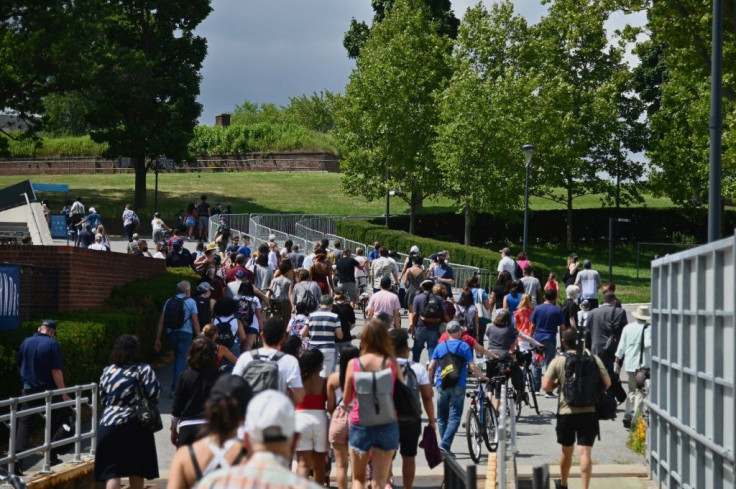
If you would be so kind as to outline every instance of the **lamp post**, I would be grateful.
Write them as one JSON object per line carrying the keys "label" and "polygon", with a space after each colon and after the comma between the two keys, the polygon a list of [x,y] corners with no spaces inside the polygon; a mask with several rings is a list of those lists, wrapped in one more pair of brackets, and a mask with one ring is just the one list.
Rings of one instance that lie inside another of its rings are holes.
{"label": "lamp post", "polygon": [[525,158],[526,175],[525,182],[525,201],[524,214],[523,237],[523,248],[522,250],[525,254],[527,250],[528,226],[529,200],[529,191],[531,160],[535,149],[532,144],[524,144],[521,149],[524,152]]}
{"label": "lamp post", "polygon": [[[390,198],[391,192],[388,188],[386,191],[386,201],[385,222],[385,226],[388,230],[389,226],[390,206]],[[386,164],[386,182],[388,183],[390,180],[390,163],[387,159]]]}
{"label": "lamp post", "polygon": [[722,79],[723,23],[723,0],[713,0],[712,41],[711,80],[710,135],[709,178],[708,227],[708,241],[712,242],[720,238],[721,230],[721,211],[722,143]]}
{"label": "lamp post", "polygon": [[613,233],[614,223],[628,223],[632,220],[625,218],[609,218],[609,278],[609,282],[613,282],[612,268],[613,254],[613,249],[614,235]]}

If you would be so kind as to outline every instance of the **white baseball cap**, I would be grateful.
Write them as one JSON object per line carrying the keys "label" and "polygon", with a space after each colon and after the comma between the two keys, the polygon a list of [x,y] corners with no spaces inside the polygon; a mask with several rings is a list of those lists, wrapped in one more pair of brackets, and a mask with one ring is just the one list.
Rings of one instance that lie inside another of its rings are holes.
{"label": "white baseball cap", "polygon": [[259,443],[285,441],[293,439],[295,432],[295,410],[292,401],[284,394],[279,391],[271,390],[266,390],[255,396],[248,405],[245,424],[245,430],[251,440]]}
{"label": "white baseball cap", "polygon": [[410,249],[410,253],[419,253],[419,247],[417,245],[413,245]]}

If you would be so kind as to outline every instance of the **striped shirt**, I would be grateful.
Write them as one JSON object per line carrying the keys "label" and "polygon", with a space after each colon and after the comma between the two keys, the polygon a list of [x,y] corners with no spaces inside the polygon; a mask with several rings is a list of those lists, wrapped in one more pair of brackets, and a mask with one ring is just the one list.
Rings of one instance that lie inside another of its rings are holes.
{"label": "striped shirt", "polygon": [[250,458],[247,463],[230,468],[218,470],[206,476],[197,487],[201,489],[228,489],[232,488],[243,489],[318,489],[322,487],[296,474],[283,464],[289,462],[270,452],[256,452]]}
{"label": "striped shirt", "polygon": [[341,326],[339,316],[327,309],[321,308],[309,315],[308,327],[310,340],[310,349],[326,349],[335,348],[335,344],[336,338],[335,333]]}

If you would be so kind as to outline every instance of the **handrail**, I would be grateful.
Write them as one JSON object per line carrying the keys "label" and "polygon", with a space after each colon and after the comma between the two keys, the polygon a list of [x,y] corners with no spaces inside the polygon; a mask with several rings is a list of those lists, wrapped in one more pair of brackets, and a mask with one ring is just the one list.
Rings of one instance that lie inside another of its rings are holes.
{"label": "handrail", "polygon": [[477,467],[474,465],[468,465],[464,471],[455,458],[451,455],[445,453],[444,462],[444,482],[443,487],[450,489],[477,489]]}
{"label": "handrail", "polygon": [[[0,401],[0,409],[9,408],[8,414],[0,416],[0,421],[8,426],[9,432],[8,454],[0,459],[0,465],[8,464],[10,473],[14,473],[16,462],[35,454],[40,450],[44,452],[44,460],[42,473],[51,473],[51,450],[74,443],[74,454],[72,462],[77,463],[82,462],[81,453],[81,444],[83,440],[90,440],[90,455],[95,455],[96,446],[98,385],[95,383],[88,384],[41,392]],[[20,453],[16,453],[16,433],[19,419],[37,414],[42,414],[44,419],[44,442],[40,445],[28,448]],[[61,440],[52,441],[51,424],[54,411],[71,407],[75,414],[74,427],[74,435]],[[89,432],[82,433],[81,413],[83,405],[89,405],[92,411],[92,417]],[[22,403],[42,400],[45,399],[45,404],[25,409],[19,409]],[[53,401],[55,396],[66,395],[73,395],[73,399],[66,401]],[[89,391],[89,396],[81,396],[85,391]]]}

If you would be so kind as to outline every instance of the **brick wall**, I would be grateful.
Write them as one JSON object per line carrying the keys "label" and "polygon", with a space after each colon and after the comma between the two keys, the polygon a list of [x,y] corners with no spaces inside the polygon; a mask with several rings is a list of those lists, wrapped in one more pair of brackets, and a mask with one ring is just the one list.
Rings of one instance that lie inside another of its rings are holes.
{"label": "brick wall", "polygon": [[139,278],[145,278],[165,272],[166,268],[164,260],[126,255],[121,253],[97,251],[66,246],[31,246],[10,245],[0,247],[0,261],[19,264],[31,264],[58,270],[58,307],[60,311],[67,311],[100,307],[109,296],[112,289]]}

